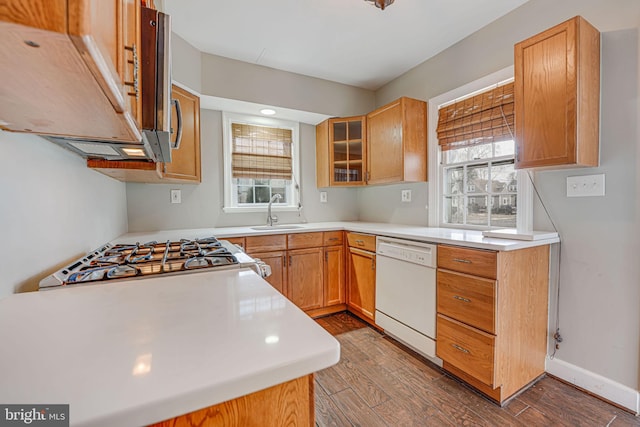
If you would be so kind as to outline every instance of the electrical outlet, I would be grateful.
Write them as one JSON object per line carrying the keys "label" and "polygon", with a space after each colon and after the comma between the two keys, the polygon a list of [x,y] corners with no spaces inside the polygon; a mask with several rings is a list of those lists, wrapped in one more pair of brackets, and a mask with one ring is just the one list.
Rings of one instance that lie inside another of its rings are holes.
{"label": "electrical outlet", "polygon": [[411,202],[411,190],[402,190],[401,197],[401,201],[404,202]]}
{"label": "electrical outlet", "polygon": [[172,204],[180,204],[181,202],[181,190],[177,189],[174,189],[170,190],[170,199]]}
{"label": "electrical outlet", "polygon": [[320,194],[320,202],[323,203],[327,203],[328,199],[327,192],[325,191],[321,191]]}
{"label": "electrical outlet", "polygon": [[580,197],[601,196],[605,195],[605,174],[600,174],[598,175],[591,175],[567,177],[567,197]]}

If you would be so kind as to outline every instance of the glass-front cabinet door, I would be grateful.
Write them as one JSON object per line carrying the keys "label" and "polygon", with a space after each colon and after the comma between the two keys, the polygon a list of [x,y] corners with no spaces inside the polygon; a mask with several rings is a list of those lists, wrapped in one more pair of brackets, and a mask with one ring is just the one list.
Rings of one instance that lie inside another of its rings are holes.
{"label": "glass-front cabinet door", "polygon": [[366,162],[365,120],[365,116],[358,116],[354,117],[329,119],[329,124],[330,178],[332,186],[337,185],[364,185],[366,181],[366,172],[365,168]]}

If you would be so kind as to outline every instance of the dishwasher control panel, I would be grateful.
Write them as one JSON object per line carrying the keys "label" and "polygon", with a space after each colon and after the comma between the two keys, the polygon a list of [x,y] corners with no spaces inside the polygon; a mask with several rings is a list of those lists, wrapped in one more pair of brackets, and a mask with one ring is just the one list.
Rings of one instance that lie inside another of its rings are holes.
{"label": "dishwasher control panel", "polygon": [[377,237],[377,255],[384,256],[395,259],[425,266],[435,268],[437,260],[436,254],[438,245],[407,240],[383,237]]}

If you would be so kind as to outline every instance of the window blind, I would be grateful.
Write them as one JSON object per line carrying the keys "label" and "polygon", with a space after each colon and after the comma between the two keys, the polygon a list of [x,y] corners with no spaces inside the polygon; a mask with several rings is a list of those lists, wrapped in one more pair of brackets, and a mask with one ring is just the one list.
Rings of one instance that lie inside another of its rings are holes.
{"label": "window blind", "polygon": [[514,123],[514,82],[509,82],[440,108],[437,131],[438,143],[444,151],[445,150],[480,144],[513,139]]}
{"label": "window blind", "polygon": [[277,179],[292,180],[292,129],[286,129],[236,123],[232,123],[232,178]]}

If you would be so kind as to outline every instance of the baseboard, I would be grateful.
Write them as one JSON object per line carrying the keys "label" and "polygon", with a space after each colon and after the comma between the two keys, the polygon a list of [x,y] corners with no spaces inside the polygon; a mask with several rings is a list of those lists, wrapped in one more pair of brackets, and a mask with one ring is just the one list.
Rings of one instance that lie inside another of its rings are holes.
{"label": "baseboard", "polygon": [[637,415],[640,414],[640,392],[629,387],[592,372],[558,359],[557,358],[551,359],[547,357],[546,362],[546,371],[550,374],[587,391],[603,398],[613,403],[626,408]]}

